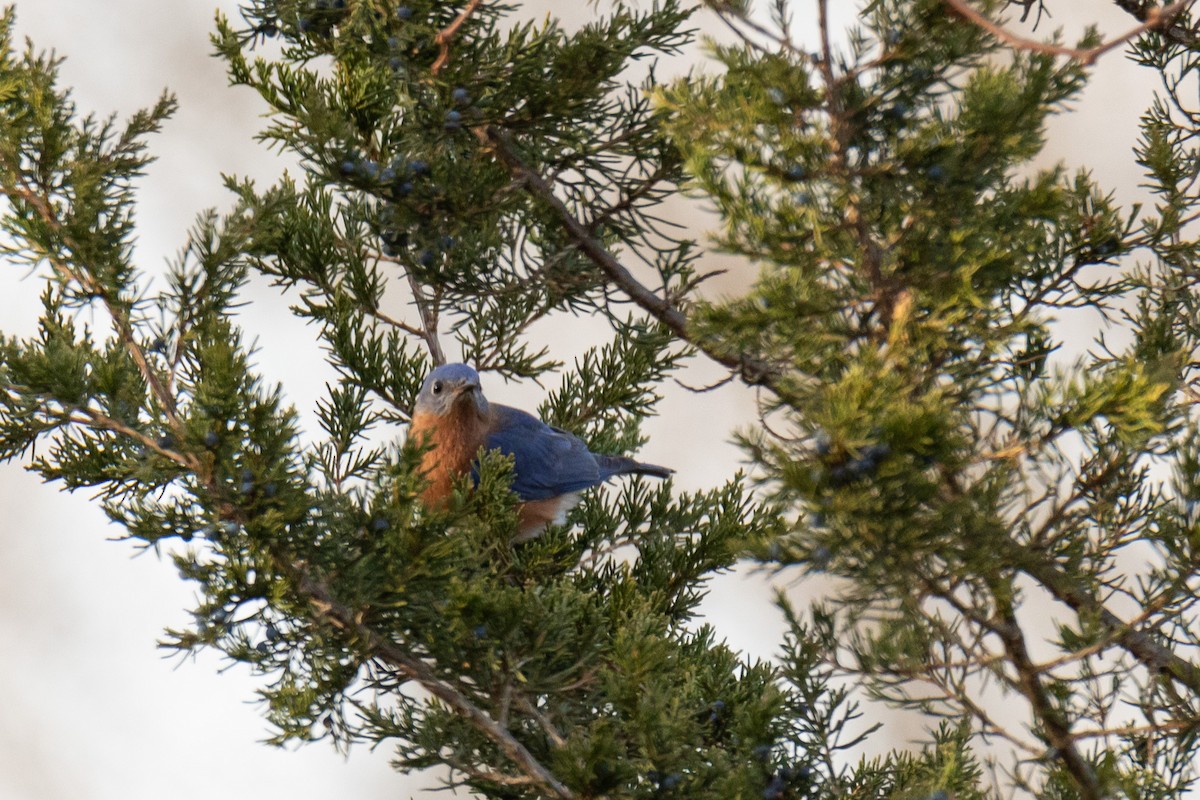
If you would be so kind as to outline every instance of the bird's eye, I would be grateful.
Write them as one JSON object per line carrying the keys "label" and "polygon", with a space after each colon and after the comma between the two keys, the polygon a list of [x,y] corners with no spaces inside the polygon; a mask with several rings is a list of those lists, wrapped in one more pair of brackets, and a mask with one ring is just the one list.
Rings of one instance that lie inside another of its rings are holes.
{"label": "bird's eye", "polygon": [[434,395],[440,394],[442,390],[442,383],[439,381],[432,384],[431,390]]}

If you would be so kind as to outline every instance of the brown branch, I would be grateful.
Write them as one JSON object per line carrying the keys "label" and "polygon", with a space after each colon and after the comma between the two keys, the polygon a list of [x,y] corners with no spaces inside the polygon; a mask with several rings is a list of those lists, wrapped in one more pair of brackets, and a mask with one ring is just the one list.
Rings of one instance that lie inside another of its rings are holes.
{"label": "brown branch", "polygon": [[563,747],[566,743],[565,739],[546,715],[542,713],[530,699],[524,694],[519,694],[518,699],[518,705],[533,719],[537,722],[552,744],[557,748]]}
{"label": "brown branch", "polygon": [[[986,710],[972,699],[959,682],[950,683],[928,672],[914,669],[915,670],[891,670],[892,673],[905,680],[917,682],[929,687],[939,694],[920,698],[920,702],[941,702],[968,714],[975,719],[982,734],[997,736],[1031,757],[1039,758],[1044,757],[1046,748],[1042,745],[1032,744],[997,722]],[[940,712],[941,717],[949,715]]]}
{"label": "brown branch", "polygon": [[[189,470],[193,469],[194,465],[187,455],[173,449],[164,447],[152,437],[98,411],[84,407],[76,408],[74,413],[61,415],[62,419],[77,424],[106,430],[123,435],[136,441],[144,447],[155,452]],[[47,413],[55,413],[47,410]]]}
{"label": "brown branch", "polygon": [[297,581],[297,588],[323,617],[361,642],[366,651],[404,676],[419,683],[425,690],[448,706],[451,710],[469,721],[486,736],[542,790],[565,800],[574,800],[576,795],[537,760],[535,756],[489,715],[473,703],[451,684],[437,676],[429,665],[379,635],[361,622],[359,615],[333,598],[327,587],[293,568],[289,570]]}
{"label": "brown branch", "polygon": [[592,234],[601,226],[618,215],[630,210],[640,200],[651,192],[663,179],[663,174],[666,170],[664,165],[661,165],[645,178],[635,187],[631,189],[617,202],[604,210],[589,221],[586,227]]}
{"label": "brown branch", "polygon": [[[1137,630],[1158,613],[1167,613],[1167,618],[1176,617],[1182,612],[1164,612],[1167,607],[1179,600],[1182,592],[1187,592],[1190,602],[1193,595],[1188,585],[1188,579],[1194,572],[1196,566],[1193,562],[1191,567],[1160,591],[1155,599],[1147,599],[1135,616],[1126,621],[1119,621],[1122,630]],[[1037,666],[1040,672],[1047,673],[1066,665],[1078,662],[1096,655],[1113,646],[1114,640],[1111,634],[1115,629],[1110,629],[1110,635],[1088,646],[1064,654],[1060,657],[1043,662]],[[1164,621],[1158,621],[1155,626],[1160,627]]]}
{"label": "brown branch", "polygon": [[[1035,717],[1041,724],[1049,743],[1077,783],[1081,796],[1087,800],[1102,800],[1104,794],[1093,768],[1080,754],[1070,730],[1070,724],[1054,706],[1029,655],[1023,634],[1010,604],[1004,603],[1000,611],[1000,620],[991,627],[1001,640],[1017,674],[1017,688],[1029,702]],[[999,603],[1000,592],[994,592]]]}
{"label": "brown branch", "polygon": [[436,35],[435,42],[439,47],[439,54],[431,66],[431,72],[436,77],[449,61],[450,52],[449,47],[450,43],[465,23],[481,4],[481,0],[470,0],[459,15],[447,26]]}
{"label": "brown branch", "polygon": [[744,31],[739,28],[739,24],[747,28],[778,45],[781,51],[786,51],[805,59],[809,59],[809,54],[793,42],[789,36],[774,32],[745,14],[744,10],[731,4],[719,2],[706,3],[726,26],[746,44],[756,50],[765,54],[772,54],[762,44],[754,40]]}
{"label": "brown branch", "polygon": [[501,786],[517,787],[522,786],[535,786],[539,785],[537,780],[527,775],[510,775],[490,770],[481,770],[459,764],[452,768],[468,776],[472,781],[485,782]]}
{"label": "brown branch", "polygon": [[[831,41],[827,0],[818,0],[818,28],[820,36],[820,54],[817,65],[825,86],[825,102],[830,127],[831,165],[853,190],[853,176],[846,154],[850,147],[851,125],[842,97],[843,83],[835,71],[835,55]],[[891,329],[896,303],[901,287],[884,276],[882,268],[883,248],[872,235],[869,227],[858,206],[857,192],[851,190],[845,210],[845,219],[853,229],[862,257],[862,266],[873,291],[873,300],[879,313],[881,326],[886,331]]]}
{"label": "brown branch", "polygon": [[[359,306],[362,311],[369,316],[408,334],[426,341],[428,343],[430,337],[427,329],[419,328],[404,321],[393,317],[384,312],[377,307],[366,303],[360,303]],[[409,275],[410,286],[413,290],[416,304],[424,322],[426,317],[420,302],[421,298],[415,296],[418,288]],[[327,282],[319,286],[326,295],[331,297],[338,293]],[[398,260],[379,255],[379,260],[386,260],[399,264]]]}
{"label": "brown branch", "polygon": [[1180,732],[1194,729],[1195,721],[1188,719],[1182,720],[1170,720],[1141,725],[1135,724],[1104,728],[1090,729],[1076,732],[1071,735],[1077,740],[1114,737],[1130,737],[1159,734],[1165,732]]}
{"label": "brown branch", "polygon": [[820,36],[820,55],[817,64],[826,88],[826,103],[832,136],[831,140],[833,165],[837,171],[845,174],[847,170],[845,155],[847,136],[845,113],[840,92],[840,86],[834,70],[834,58],[829,29],[828,6],[827,0],[818,0],[818,28]]}
{"label": "brown branch", "polygon": [[955,12],[1013,49],[1030,51],[1055,56],[1063,56],[1077,61],[1089,67],[1101,56],[1117,48],[1142,34],[1167,27],[1177,17],[1193,4],[1196,0],[1183,0],[1161,7],[1139,8],[1141,24],[1122,35],[1090,48],[1075,48],[1032,39],[1010,31],[975,9],[965,0],[944,0]]}
{"label": "brown branch", "polygon": [[[1034,579],[1056,599],[1069,607],[1080,617],[1097,620],[1106,630],[1112,642],[1133,656],[1154,674],[1164,674],[1177,684],[1189,690],[1193,696],[1200,698],[1200,668],[1160,644],[1144,630],[1122,620],[1086,588],[1051,562],[1046,561],[1049,557],[1037,548],[1023,547],[1016,542],[1008,541],[1004,555],[1007,563]],[[953,473],[946,473],[945,491],[952,497],[963,497],[964,491]],[[1061,515],[1068,502],[1055,510],[1055,515]]]}
{"label": "brown branch", "polygon": [[[1007,654],[994,653],[983,641],[984,632],[997,633],[995,620],[957,598],[955,585],[943,586],[936,580],[918,573],[917,577],[927,594],[946,603],[979,632],[969,644],[954,632],[955,626],[940,624],[943,636],[953,637],[961,643],[965,652],[981,647],[988,655],[976,657],[975,663],[962,666],[963,673],[985,671],[1007,686],[1019,691],[1017,684],[1000,666],[1008,661]],[[923,672],[908,671],[908,677],[919,679],[934,686],[943,692],[947,701],[957,703],[977,720],[985,731],[998,735],[1030,755],[1043,756],[1046,748],[1036,747],[1005,728],[997,722],[963,690],[963,680],[956,681],[953,686],[944,685],[931,670],[938,667],[927,663]],[[929,623],[938,622],[937,618],[930,616]],[[943,674],[948,674],[949,670],[943,670]]]}
{"label": "brown branch", "polygon": [[551,185],[520,158],[507,135],[498,129],[487,127],[476,129],[476,135],[504,164],[517,180],[521,181],[527,190],[550,207],[578,248],[603,270],[610,279],[637,304],[674,332],[685,337],[687,326],[685,315],[638,281],[627,268],[616,259],[555,193]]}
{"label": "brown branch", "polygon": [[386,324],[394,327],[403,332],[422,339],[427,339],[426,332],[422,329],[409,324],[401,320],[394,318],[377,308],[373,308],[364,306],[364,313]]}
{"label": "brown branch", "polygon": [[1195,697],[1200,697],[1200,668],[1158,643],[1144,630],[1123,621],[1090,592],[1056,567],[1025,555],[1018,563],[1018,568],[1036,580],[1058,600],[1080,615],[1096,619],[1105,627],[1113,642],[1134,656],[1154,673],[1162,673],[1189,690]]}
{"label": "brown branch", "polygon": [[641,308],[672,332],[699,349],[716,362],[739,372],[745,383],[775,388],[779,376],[777,370],[765,362],[743,356],[731,356],[716,350],[702,341],[690,331],[684,312],[640,282],[605,246],[555,193],[553,187],[538,173],[526,164],[517,152],[511,140],[503,131],[488,125],[472,129],[482,145],[497,157],[524,188],[550,208],[575,246],[605,274],[611,282]]}
{"label": "brown branch", "polygon": [[437,295],[431,298],[426,296],[420,284],[410,272],[406,270],[406,274],[415,303],[422,321],[422,330],[419,335],[424,339],[429,350],[435,366],[446,363],[446,358],[440,342],[438,331],[438,322],[439,312]]}

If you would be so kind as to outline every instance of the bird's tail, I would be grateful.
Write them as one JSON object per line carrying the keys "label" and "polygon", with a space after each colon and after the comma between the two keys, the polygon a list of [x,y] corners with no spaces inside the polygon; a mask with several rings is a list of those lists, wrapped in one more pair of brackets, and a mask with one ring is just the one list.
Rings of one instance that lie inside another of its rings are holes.
{"label": "bird's tail", "polygon": [[673,474],[674,470],[664,467],[640,462],[624,456],[597,455],[595,456],[600,468],[601,476],[605,479],[616,475],[629,474],[641,474],[664,479]]}

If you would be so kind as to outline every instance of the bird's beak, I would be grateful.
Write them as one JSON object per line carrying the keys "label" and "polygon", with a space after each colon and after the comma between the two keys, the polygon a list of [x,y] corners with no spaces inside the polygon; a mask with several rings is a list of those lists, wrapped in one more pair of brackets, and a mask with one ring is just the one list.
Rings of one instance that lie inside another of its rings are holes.
{"label": "bird's beak", "polygon": [[481,415],[486,414],[488,407],[487,403],[483,396],[480,385],[476,383],[465,383],[454,389],[454,405],[461,403],[473,406],[476,412]]}

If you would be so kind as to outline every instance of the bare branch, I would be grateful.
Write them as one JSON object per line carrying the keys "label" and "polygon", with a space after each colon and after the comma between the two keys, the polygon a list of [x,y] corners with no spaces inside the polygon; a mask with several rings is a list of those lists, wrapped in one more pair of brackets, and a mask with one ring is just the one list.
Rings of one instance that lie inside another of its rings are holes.
{"label": "bare branch", "polygon": [[542,713],[526,695],[520,694],[518,698],[518,704],[522,710],[537,722],[550,741],[555,747],[560,748],[565,745],[566,740],[546,715]]}
{"label": "bare branch", "polygon": [[120,434],[136,441],[147,449],[155,452],[187,469],[191,469],[193,465],[187,455],[169,447],[165,447],[150,436],[96,410],[87,407],[74,409],[74,413],[63,415],[63,419],[76,424],[97,428]]}
{"label": "bare branch", "polygon": [[377,308],[364,308],[365,313],[374,318],[401,331],[424,340],[428,337],[424,330],[392,317],[384,312]]}
{"label": "bare branch", "polygon": [[426,295],[421,285],[410,272],[405,271],[415,303],[422,321],[422,327],[418,334],[425,341],[435,365],[440,365],[447,362],[441,345],[438,331],[439,305],[437,296],[430,297]]}
{"label": "bare branch", "polygon": [[1010,604],[1005,604],[1000,613],[1001,618],[992,628],[1001,640],[1018,676],[1017,687],[1029,702],[1036,719],[1040,722],[1048,741],[1078,785],[1081,796],[1087,800],[1101,800],[1104,795],[1094,769],[1080,754],[1070,730],[1070,724],[1054,706],[1028,653],[1024,636]]}
{"label": "bare branch", "polygon": [[465,774],[475,781],[489,783],[502,786],[538,786],[537,780],[526,775],[510,775],[494,771],[477,769],[459,764],[453,768]]}
{"label": "bare branch", "polygon": [[1032,39],[1013,32],[996,23],[974,8],[965,0],[944,0],[956,13],[987,32],[995,38],[1014,49],[1070,58],[1088,66],[1092,65],[1101,56],[1127,43],[1138,36],[1148,32],[1164,29],[1193,4],[1196,0],[1181,0],[1162,7],[1154,6],[1140,10],[1142,23],[1124,34],[1091,48],[1075,48]]}
{"label": "bare branch", "polygon": [[439,48],[439,54],[431,66],[431,73],[436,77],[449,61],[450,54],[449,47],[450,43],[461,28],[481,4],[481,0],[469,0],[468,3],[456,18],[436,35],[435,41]]}

